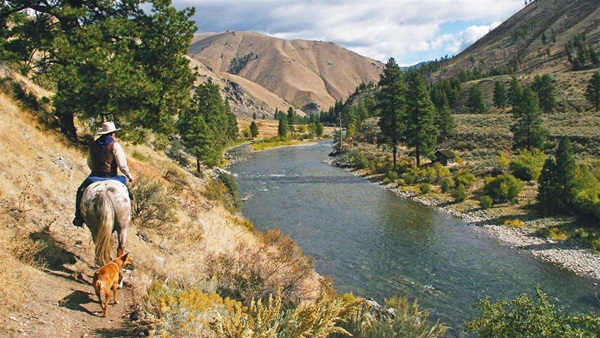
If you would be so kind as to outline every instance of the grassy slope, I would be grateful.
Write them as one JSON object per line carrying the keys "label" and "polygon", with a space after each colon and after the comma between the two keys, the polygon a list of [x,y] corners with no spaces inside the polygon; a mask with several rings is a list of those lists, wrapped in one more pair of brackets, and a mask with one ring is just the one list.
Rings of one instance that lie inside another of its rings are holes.
{"label": "grassy slope", "polygon": [[[121,293],[123,304],[110,308],[108,321],[97,316],[100,309],[89,283],[94,270],[93,244],[88,230],[71,226],[75,190],[88,173],[83,151],[65,141],[60,134],[39,124],[34,116],[25,111],[10,97],[0,91],[0,137],[3,141],[3,165],[0,169],[0,299],[4,305],[0,309],[0,336],[13,336],[19,334],[38,336],[82,336],[86,334],[122,335],[130,324],[127,315],[140,307],[148,285],[154,280],[185,280],[192,283],[206,279],[205,258],[212,253],[231,253],[241,243],[256,247],[264,246],[260,236],[247,228],[247,221],[202,196],[205,182],[178,167],[162,154],[145,145],[124,144],[130,166],[139,183],[148,178],[160,183],[176,201],[179,222],[156,227],[134,222],[129,232],[127,251],[131,252],[136,265],[132,279]],[[316,275],[305,277],[305,296],[317,287]],[[41,90],[28,86],[43,95]],[[17,82],[26,83],[23,78]]]}

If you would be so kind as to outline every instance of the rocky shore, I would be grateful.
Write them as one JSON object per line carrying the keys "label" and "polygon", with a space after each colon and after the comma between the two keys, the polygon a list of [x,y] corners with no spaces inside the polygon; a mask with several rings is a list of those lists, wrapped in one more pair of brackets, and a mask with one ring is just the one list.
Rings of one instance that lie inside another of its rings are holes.
{"label": "rocky shore", "polygon": [[[600,281],[600,255],[593,252],[589,249],[581,247],[572,241],[554,241],[550,239],[541,237],[537,234],[540,229],[548,227],[553,227],[565,222],[567,220],[556,218],[550,218],[523,220],[525,226],[519,227],[513,227],[495,224],[494,219],[512,216],[496,209],[484,210],[476,208],[460,211],[455,208],[455,204],[427,195],[418,195],[413,192],[400,190],[393,184],[385,184],[379,183],[383,188],[393,192],[400,197],[413,200],[419,203],[430,206],[464,220],[471,225],[481,227],[498,240],[500,244],[509,246],[529,253],[541,260],[571,271],[580,276],[592,278]],[[370,179],[364,172],[346,169],[356,175]]]}

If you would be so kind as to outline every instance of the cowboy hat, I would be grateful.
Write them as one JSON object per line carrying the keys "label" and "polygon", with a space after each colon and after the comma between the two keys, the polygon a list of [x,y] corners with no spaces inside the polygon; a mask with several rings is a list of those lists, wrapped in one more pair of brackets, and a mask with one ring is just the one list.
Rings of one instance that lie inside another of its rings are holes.
{"label": "cowboy hat", "polygon": [[96,133],[100,135],[107,134],[120,130],[122,129],[120,128],[116,128],[113,122],[105,122],[101,125],[103,126],[99,129],[98,129]]}

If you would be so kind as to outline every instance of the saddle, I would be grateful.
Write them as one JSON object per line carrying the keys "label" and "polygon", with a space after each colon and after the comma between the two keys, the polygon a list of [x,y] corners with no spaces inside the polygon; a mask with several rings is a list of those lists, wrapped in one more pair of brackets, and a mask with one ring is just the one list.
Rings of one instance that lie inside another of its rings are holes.
{"label": "saddle", "polygon": [[88,176],[86,180],[87,180],[88,185],[99,181],[111,180],[115,180],[118,181],[126,186],[127,186],[127,178],[123,175],[115,175],[117,176],[110,177],[92,176]]}

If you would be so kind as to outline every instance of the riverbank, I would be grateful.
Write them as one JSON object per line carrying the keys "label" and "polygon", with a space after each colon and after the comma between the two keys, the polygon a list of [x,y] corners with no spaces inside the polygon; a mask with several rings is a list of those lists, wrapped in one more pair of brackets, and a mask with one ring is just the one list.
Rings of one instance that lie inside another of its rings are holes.
{"label": "riverbank", "polygon": [[[600,255],[572,240],[555,240],[542,236],[548,229],[574,222],[573,218],[532,218],[521,212],[516,212],[516,208],[499,207],[483,210],[473,203],[454,203],[451,197],[444,194],[419,194],[413,190],[401,187],[393,183],[383,183],[377,175],[371,175],[365,170],[359,170],[346,168],[347,171],[371,181],[403,198],[409,199],[434,208],[462,219],[474,226],[478,226],[484,229],[500,243],[528,253],[541,260],[570,271],[580,276],[592,278],[600,281]],[[519,226],[511,226],[500,223],[507,220],[520,220]],[[336,165],[335,161],[331,161],[331,165]]]}

